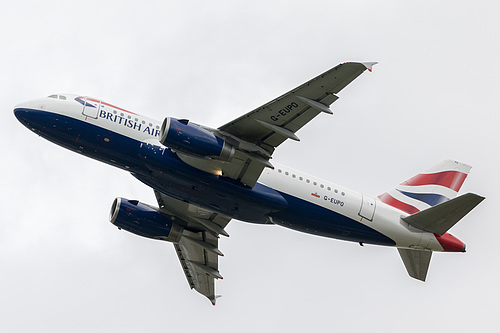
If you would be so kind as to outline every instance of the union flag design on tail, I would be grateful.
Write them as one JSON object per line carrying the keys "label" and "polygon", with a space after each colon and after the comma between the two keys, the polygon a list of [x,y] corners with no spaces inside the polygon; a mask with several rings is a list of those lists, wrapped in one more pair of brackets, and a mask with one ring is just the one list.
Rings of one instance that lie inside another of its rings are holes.
{"label": "union flag design on tail", "polygon": [[392,189],[378,196],[379,200],[389,205],[409,214],[413,214],[449,200],[455,198],[471,169],[470,165],[451,160],[446,160],[423,172],[411,178]]}

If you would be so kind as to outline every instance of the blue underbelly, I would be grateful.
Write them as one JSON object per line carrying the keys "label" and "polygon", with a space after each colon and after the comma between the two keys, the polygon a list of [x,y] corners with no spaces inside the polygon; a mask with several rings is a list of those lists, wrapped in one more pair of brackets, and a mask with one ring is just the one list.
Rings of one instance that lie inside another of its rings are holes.
{"label": "blue underbelly", "polygon": [[210,174],[190,166],[181,161],[171,150],[162,146],[147,144],[116,132],[66,116],[38,110],[26,110],[16,109],[16,117],[27,127],[48,140],[66,148],[92,158],[131,172],[138,179],[154,189],[170,196],[234,218],[253,223],[267,223],[267,214],[274,211],[284,209],[288,204],[277,191],[259,184],[251,188],[231,179]]}
{"label": "blue underbelly", "polygon": [[121,134],[70,117],[42,111],[17,109],[16,116],[25,126],[52,142],[79,153],[129,171],[137,178],[152,188],[172,197],[201,206],[243,221],[258,223],[266,223],[271,215],[274,223],[296,230],[322,236],[360,242],[384,245],[396,245],[393,240],[364,225],[332,211],[278,191],[258,183],[252,189],[234,180],[209,174],[187,165],[179,159],[177,155],[164,147],[146,144]]}

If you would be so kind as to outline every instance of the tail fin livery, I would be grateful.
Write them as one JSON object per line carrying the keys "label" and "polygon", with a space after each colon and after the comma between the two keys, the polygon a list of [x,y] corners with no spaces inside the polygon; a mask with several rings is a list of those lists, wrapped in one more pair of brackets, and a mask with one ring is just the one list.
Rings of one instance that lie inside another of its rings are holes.
{"label": "tail fin livery", "polygon": [[467,176],[471,169],[471,166],[452,160],[446,160],[423,172],[411,178],[392,189],[378,196],[379,200],[385,203],[409,214],[413,214],[426,209],[432,207],[456,197]]}
{"label": "tail fin livery", "polygon": [[[442,248],[442,252],[465,252],[465,243],[446,232],[480,203],[485,198],[475,194],[469,193],[456,197],[471,169],[470,165],[451,160],[446,160],[423,172],[411,178],[392,189],[378,196],[380,201],[410,215],[401,217],[401,219],[410,225],[421,230],[433,233]],[[425,281],[432,254],[431,249],[421,248],[398,248],[399,253],[410,276],[421,281]]]}

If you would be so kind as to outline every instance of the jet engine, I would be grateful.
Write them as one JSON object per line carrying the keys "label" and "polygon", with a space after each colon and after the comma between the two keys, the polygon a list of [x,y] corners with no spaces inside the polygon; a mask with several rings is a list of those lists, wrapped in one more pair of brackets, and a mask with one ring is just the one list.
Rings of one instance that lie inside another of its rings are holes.
{"label": "jet engine", "polygon": [[160,142],[164,145],[172,149],[189,155],[193,155],[199,157],[204,157],[224,161],[230,161],[234,154],[235,150],[234,146],[222,139],[216,136],[211,132],[197,125],[191,123],[187,120],[181,120],[167,116],[163,122],[160,133]]}
{"label": "jet engine", "polygon": [[112,205],[110,213],[110,222],[119,228],[144,237],[178,243],[182,235],[183,229],[179,224],[173,222],[174,217],[167,216],[161,213],[156,209],[135,200],[130,200],[123,198],[116,198]]}

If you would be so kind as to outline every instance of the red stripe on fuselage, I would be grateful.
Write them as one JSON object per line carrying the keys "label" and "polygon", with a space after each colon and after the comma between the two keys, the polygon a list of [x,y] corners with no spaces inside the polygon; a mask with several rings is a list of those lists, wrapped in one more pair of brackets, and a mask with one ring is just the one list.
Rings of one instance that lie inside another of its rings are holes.
{"label": "red stripe on fuselage", "polygon": [[437,185],[449,188],[457,192],[458,192],[465,180],[467,176],[467,174],[457,171],[445,171],[436,173],[428,174],[419,174],[404,182],[400,185],[412,186],[433,185]]}
{"label": "red stripe on fuselage", "polygon": [[420,210],[413,206],[400,201],[396,199],[387,193],[382,194],[377,197],[383,202],[386,204],[405,212],[409,214],[413,214],[419,212],[419,211]]}
{"label": "red stripe on fuselage", "polygon": [[[121,111],[136,115],[138,115],[137,114],[119,107],[115,106],[105,102],[91,98],[87,98],[87,101],[91,101],[93,102],[100,103],[103,105],[105,105]],[[79,96],[80,97],[75,97],[78,99],[85,99],[85,97]]]}

